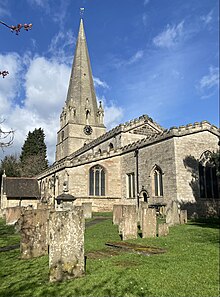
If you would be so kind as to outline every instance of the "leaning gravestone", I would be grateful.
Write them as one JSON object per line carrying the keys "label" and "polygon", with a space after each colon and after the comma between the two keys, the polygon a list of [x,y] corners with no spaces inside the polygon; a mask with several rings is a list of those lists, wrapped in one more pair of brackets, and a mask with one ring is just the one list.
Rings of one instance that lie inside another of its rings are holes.
{"label": "leaning gravestone", "polygon": [[68,211],[50,212],[50,221],[49,225],[50,235],[49,262],[49,267],[50,281],[52,282],[61,281],[74,278],[79,277],[83,275],[85,270],[84,251],[84,234],[85,222],[82,207],[75,206],[72,210]]}
{"label": "leaning gravestone", "polygon": [[137,216],[136,205],[123,205],[122,208],[122,217],[120,221],[119,228],[123,240],[132,239],[136,239],[137,237]]}
{"label": "leaning gravestone", "polygon": [[141,223],[142,229],[142,236],[143,238],[152,237],[156,237],[157,230],[157,225],[156,210],[153,208],[142,208],[142,225]]}
{"label": "leaning gravestone", "polygon": [[21,237],[20,247],[21,255],[21,259],[28,259],[48,254],[48,210],[25,210],[21,215],[19,222],[19,226]]}

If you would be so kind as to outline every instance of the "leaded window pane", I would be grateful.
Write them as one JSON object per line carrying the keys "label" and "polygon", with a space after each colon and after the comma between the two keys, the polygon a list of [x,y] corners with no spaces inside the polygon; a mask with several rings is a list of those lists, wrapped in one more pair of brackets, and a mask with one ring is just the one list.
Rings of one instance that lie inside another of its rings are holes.
{"label": "leaded window pane", "polygon": [[158,196],[158,174],[155,170],[154,176],[154,180],[155,190],[155,196]]}
{"label": "leaded window pane", "polygon": [[100,183],[99,182],[100,171],[99,170],[95,170],[95,195],[98,196],[100,195],[99,188]]}
{"label": "leaded window pane", "polygon": [[101,196],[104,196],[105,194],[105,174],[104,170],[101,170]]}
{"label": "leaded window pane", "polygon": [[90,187],[89,195],[94,195],[94,173],[93,169],[90,169],[90,175],[89,179],[90,177],[89,184],[90,182],[90,186],[89,189]]}

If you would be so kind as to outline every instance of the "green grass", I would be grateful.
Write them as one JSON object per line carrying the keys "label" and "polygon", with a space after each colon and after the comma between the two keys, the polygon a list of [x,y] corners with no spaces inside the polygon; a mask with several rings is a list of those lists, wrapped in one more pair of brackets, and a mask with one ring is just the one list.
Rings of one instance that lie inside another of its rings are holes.
{"label": "green grass", "polygon": [[[61,283],[52,284],[48,282],[48,256],[30,260],[19,260],[19,249],[6,252],[0,252],[0,296],[91,296],[148,296],[169,297],[173,296],[190,297],[196,296],[200,297],[219,297],[219,229],[217,224],[212,222],[194,222],[170,228],[170,233],[167,237],[144,239],[130,240],[130,242],[164,248],[168,251],[164,254],[148,256],[113,250],[104,245],[108,241],[121,241],[116,228],[111,222],[111,215],[108,219],[87,228],[85,234],[85,252],[87,256],[86,267],[86,275],[81,278]],[[19,243],[19,236],[13,232],[12,227],[5,226],[3,221],[0,221],[0,240],[1,246]]]}

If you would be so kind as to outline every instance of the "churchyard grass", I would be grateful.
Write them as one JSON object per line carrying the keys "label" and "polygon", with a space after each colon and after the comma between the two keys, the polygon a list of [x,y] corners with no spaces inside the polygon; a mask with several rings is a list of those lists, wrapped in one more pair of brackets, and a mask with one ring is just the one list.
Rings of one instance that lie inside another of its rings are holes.
{"label": "churchyard grass", "polygon": [[[148,256],[108,248],[105,243],[110,241],[119,242],[120,238],[117,231],[117,226],[112,225],[111,216],[106,214],[107,219],[87,228],[85,234],[86,273],[84,277],[78,279],[52,284],[48,282],[48,257],[46,256],[30,260],[19,260],[19,249],[4,252],[0,252],[0,296],[77,296],[149,296],[168,297],[172,296],[191,297],[195,296],[202,297],[219,297],[219,226],[212,222],[189,222],[188,224],[171,227],[169,235],[165,237],[146,239],[140,237],[136,240],[129,240],[129,242],[150,246],[165,248],[167,253]],[[2,219],[0,225],[0,247],[19,243],[19,235],[14,233],[13,227],[7,227]]]}

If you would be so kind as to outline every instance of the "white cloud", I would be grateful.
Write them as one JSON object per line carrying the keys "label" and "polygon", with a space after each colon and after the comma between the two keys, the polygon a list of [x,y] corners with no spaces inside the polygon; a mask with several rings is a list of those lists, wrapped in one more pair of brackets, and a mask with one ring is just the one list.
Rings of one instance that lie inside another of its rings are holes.
{"label": "white cloud", "polygon": [[206,25],[210,24],[213,19],[213,10],[212,10],[206,15],[201,16],[201,19],[205,24]]}
{"label": "white cloud", "polygon": [[123,109],[119,106],[116,105],[115,102],[107,100],[105,100],[107,99],[103,96],[99,98],[97,95],[97,100],[100,101],[102,101],[104,109],[104,122],[107,129],[108,130],[109,130],[121,123],[121,121],[123,117]]}
{"label": "white cloud", "polygon": [[29,4],[39,6],[41,8],[48,10],[49,8],[49,0],[27,0],[27,1]]}
{"label": "white cloud", "polygon": [[128,65],[130,65],[134,63],[135,63],[142,58],[144,53],[143,50],[140,50],[136,52],[127,62]]}
{"label": "white cloud", "polygon": [[9,72],[9,74],[4,78],[0,77],[0,99],[1,113],[1,117],[2,117],[6,118],[7,116],[8,111],[14,99],[19,92],[21,84],[20,73],[22,69],[21,59],[19,55],[15,53],[12,53],[4,55],[0,55],[0,59],[1,71],[5,70]]}
{"label": "white cloud", "polygon": [[7,1],[3,1],[5,2],[1,2],[0,5],[0,17],[5,16],[10,16],[11,14],[7,6]]}
{"label": "white cloud", "polygon": [[50,54],[52,54],[53,57],[56,57],[56,60],[59,60],[59,62],[64,63],[71,64],[73,59],[73,54],[72,49],[76,42],[76,39],[72,30],[62,31],[61,29],[52,39],[48,50]]}
{"label": "white cloud", "polygon": [[94,85],[96,87],[100,87],[109,89],[109,88],[108,84],[104,81],[103,81],[100,79],[96,77],[93,77]]}
{"label": "white cloud", "polygon": [[66,66],[65,64],[61,64],[55,61],[50,61],[43,57],[35,57],[32,61],[26,75],[26,81],[25,85],[26,93],[25,106],[28,110],[32,110],[36,112],[44,118],[48,116],[48,111],[50,115],[51,114],[57,113],[65,99],[67,91],[68,83],[70,75],[70,67]]}
{"label": "white cloud", "polygon": [[169,23],[163,31],[153,38],[153,43],[158,47],[166,48],[170,48],[176,45],[180,42],[182,38],[184,33],[183,30],[184,20],[177,25],[170,26]]}
{"label": "white cloud", "polygon": [[147,24],[147,15],[145,12],[142,16],[142,20],[145,27]]}
{"label": "white cloud", "polygon": [[[49,60],[44,57],[30,57],[27,64],[27,54],[22,57],[16,54],[9,54],[5,56],[0,56],[0,64],[7,67],[9,71],[9,75],[0,79],[0,97],[1,111],[0,118],[6,120],[1,126],[6,131],[11,129],[15,130],[15,136],[13,146],[5,150],[5,152],[0,151],[0,157],[3,158],[4,154],[19,153],[28,132],[40,127],[44,129],[46,137],[45,139],[48,151],[48,158],[51,163],[54,161],[54,157],[56,142],[56,134],[59,128],[59,117],[61,110],[66,98],[68,84],[71,68],[54,60]],[[26,93],[22,100],[22,105],[18,102],[20,83],[22,83]],[[26,75],[21,71],[24,67],[28,67]],[[23,81],[19,78],[24,76]]]}
{"label": "white cloud", "polygon": [[145,5],[149,4],[150,0],[144,0],[144,3],[143,4]]}
{"label": "white cloud", "polygon": [[208,74],[203,76],[200,81],[199,84],[200,90],[206,90],[211,89],[217,87],[218,87],[219,83],[219,68],[217,67],[210,66],[209,68],[209,72]]}

